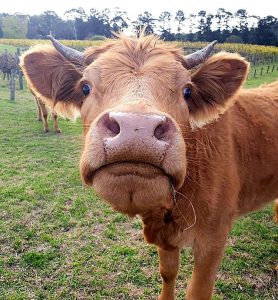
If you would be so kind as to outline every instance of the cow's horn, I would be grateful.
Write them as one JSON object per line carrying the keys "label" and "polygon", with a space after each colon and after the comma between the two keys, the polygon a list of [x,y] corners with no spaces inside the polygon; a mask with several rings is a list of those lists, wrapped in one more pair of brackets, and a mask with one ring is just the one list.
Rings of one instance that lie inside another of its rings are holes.
{"label": "cow's horn", "polygon": [[72,48],[66,46],[62,44],[52,36],[50,35],[46,36],[51,40],[53,45],[56,49],[59,52],[68,60],[73,63],[82,65],[86,62],[85,61],[83,53]]}
{"label": "cow's horn", "polygon": [[202,49],[199,50],[193,53],[186,56],[184,57],[187,69],[190,69],[198,65],[203,62],[208,58],[212,51],[214,46],[217,42],[217,40],[214,41]]}

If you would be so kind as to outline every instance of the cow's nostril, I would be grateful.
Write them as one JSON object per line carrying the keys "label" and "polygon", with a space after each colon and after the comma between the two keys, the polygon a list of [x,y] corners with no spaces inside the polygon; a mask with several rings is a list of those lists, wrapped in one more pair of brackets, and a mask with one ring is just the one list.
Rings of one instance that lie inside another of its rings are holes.
{"label": "cow's nostril", "polygon": [[169,125],[168,122],[166,122],[161,124],[160,124],[155,128],[154,133],[155,138],[159,140],[165,137],[166,134],[169,129]]}
{"label": "cow's nostril", "polygon": [[109,119],[108,124],[107,122],[107,127],[113,134],[118,135],[120,132],[120,127],[118,123],[115,119]]}
{"label": "cow's nostril", "polygon": [[114,136],[118,135],[120,132],[120,126],[117,120],[112,116],[108,113],[107,112],[100,120],[100,127],[104,128],[109,131],[109,133],[113,135]]}

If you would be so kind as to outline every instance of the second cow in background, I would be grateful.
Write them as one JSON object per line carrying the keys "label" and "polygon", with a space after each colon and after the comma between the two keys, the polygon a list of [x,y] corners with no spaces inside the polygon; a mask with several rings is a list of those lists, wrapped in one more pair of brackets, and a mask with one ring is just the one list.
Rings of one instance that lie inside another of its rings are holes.
{"label": "second cow in background", "polygon": [[[49,132],[48,116],[48,112],[46,104],[39,98],[41,97],[36,96],[33,91],[31,91],[36,100],[38,111],[38,119],[39,121],[43,121],[43,126],[44,132]],[[57,114],[53,108],[49,108],[51,111],[52,116],[54,124],[54,129],[56,133],[61,133],[61,131],[58,124],[58,118]]]}

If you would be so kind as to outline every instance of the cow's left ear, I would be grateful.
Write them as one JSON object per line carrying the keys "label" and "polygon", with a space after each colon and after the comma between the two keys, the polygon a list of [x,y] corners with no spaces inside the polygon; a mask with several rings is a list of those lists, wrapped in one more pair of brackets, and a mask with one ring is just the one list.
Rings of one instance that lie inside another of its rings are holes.
{"label": "cow's left ear", "polygon": [[235,96],[247,77],[249,67],[249,63],[244,58],[237,54],[224,53],[222,52],[210,57],[192,76],[191,96],[185,101],[187,101],[190,113],[190,122],[193,127],[200,127],[205,124],[216,118],[228,108],[233,102]]}
{"label": "cow's left ear", "polygon": [[76,117],[84,100],[84,96],[79,82],[82,77],[82,73],[70,62],[53,47],[46,45],[39,45],[30,49],[21,56],[20,65],[22,69],[29,88],[46,103],[51,107],[55,106],[55,110],[60,114],[72,119]]}

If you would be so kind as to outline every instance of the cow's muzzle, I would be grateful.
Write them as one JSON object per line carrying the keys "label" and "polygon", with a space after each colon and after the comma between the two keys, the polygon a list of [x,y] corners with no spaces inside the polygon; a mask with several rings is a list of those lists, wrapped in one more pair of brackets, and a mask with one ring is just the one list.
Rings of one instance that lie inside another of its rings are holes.
{"label": "cow's muzzle", "polygon": [[[106,112],[95,121],[87,135],[85,143],[85,148],[81,160],[81,174],[85,183],[89,185],[93,185],[98,193],[118,210],[123,211],[126,205],[133,205],[132,213],[128,208],[130,214],[139,212],[138,201],[142,203],[141,197],[149,197],[151,194],[153,199],[161,204],[162,198],[167,198],[168,205],[171,198],[170,192],[172,183],[177,188],[181,187],[184,180],[186,171],[185,146],[181,133],[177,125],[169,116],[160,114],[148,113],[114,112]],[[121,210],[115,203],[121,202],[119,198],[125,198],[124,204],[121,204]]]}

